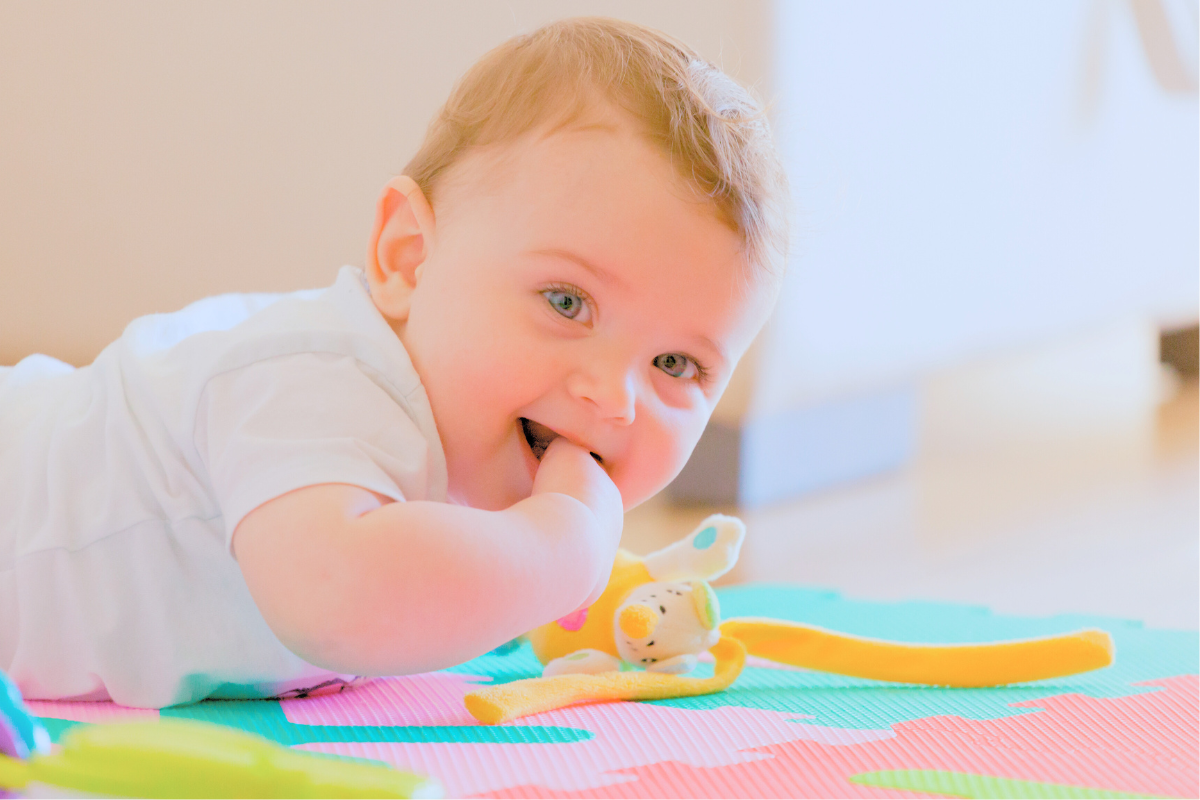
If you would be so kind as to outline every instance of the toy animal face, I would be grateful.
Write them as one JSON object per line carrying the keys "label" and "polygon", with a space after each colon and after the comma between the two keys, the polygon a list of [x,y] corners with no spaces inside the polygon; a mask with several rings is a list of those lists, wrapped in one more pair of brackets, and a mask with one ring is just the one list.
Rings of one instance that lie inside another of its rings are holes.
{"label": "toy animal face", "polygon": [[617,650],[622,660],[645,668],[674,656],[699,654],[712,647],[721,636],[718,630],[719,616],[715,594],[705,581],[685,582],[650,582],[637,587],[617,609],[614,618],[614,633]]}

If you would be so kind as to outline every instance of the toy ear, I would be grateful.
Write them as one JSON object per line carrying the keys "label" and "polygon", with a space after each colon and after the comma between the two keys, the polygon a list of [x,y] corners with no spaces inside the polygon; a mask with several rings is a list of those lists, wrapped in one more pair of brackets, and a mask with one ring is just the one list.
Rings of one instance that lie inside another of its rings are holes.
{"label": "toy ear", "polygon": [[644,557],[643,562],[654,581],[679,582],[697,580],[712,580],[728,572],[736,563],[745,532],[745,525],[738,518],[715,514],[707,518],[687,537]]}
{"label": "toy ear", "polygon": [[618,624],[621,630],[628,636],[632,638],[643,638],[652,634],[659,620],[659,615],[648,606],[640,604],[632,604],[621,610],[618,620]]}
{"label": "toy ear", "polygon": [[692,585],[691,598],[698,617],[702,625],[709,630],[716,629],[720,621],[718,600],[710,585],[704,581],[694,581]]}

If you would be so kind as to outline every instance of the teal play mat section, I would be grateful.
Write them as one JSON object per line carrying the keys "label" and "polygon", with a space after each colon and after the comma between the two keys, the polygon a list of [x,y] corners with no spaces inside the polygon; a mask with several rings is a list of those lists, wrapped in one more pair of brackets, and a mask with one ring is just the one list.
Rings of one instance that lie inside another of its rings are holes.
{"label": "teal play mat section", "polygon": [[[160,717],[215,723],[254,733],[286,746],[336,742],[342,743],[381,742],[446,742],[490,744],[538,744],[579,742],[592,738],[592,734],[585,730],[552,726],[497,727],[452,725],[340,725],[298,724],[288,720],[278,700],[229,701],[222,700],[204,702],[160,710]],[[52,739],[56,743],[64,732],[77,725],[90,723],[42,717],[42,721]]]}

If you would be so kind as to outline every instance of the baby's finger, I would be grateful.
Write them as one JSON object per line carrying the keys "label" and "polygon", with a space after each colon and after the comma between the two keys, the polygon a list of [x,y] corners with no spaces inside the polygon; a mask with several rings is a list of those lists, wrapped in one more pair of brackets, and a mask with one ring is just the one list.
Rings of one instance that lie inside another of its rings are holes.
{"label": "baby's finger", "polygon": [[[562,491],[574,495],[572,488],[583,489],[585,485],[595,481],[602,470],[598,461],[588,450],[560,436],[550,443],[540,461],[534,483],[534,492],[545,491]],[[566,488],[548,488],[549,484]]]}
{"label": "baby's finger", "polygon": [[614,544],[619,537],[623,519],[623,505],[619,491],[601,463],[588,450],[561,437],[551,442],[543,456],[534,480],[533,493],[560,492],[576,498],[592,509],[605,531],[613,537]]}

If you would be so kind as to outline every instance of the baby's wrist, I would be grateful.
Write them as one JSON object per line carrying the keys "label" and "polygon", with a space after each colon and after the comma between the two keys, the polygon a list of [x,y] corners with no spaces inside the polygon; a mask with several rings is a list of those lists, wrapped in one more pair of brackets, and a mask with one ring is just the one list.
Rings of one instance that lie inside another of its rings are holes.
{"label": "baby's wrist", "polygon": [[592,585],[591,573],[608,572],[614,556],[615,544],[595,510],[577,498],[561,492],[543,492],[513,506],[510,510],[520,513],[537,533],[543,551],[552,554],[548,561],[561,565],[570,565],[562,574],[580,569],[588,574],[573,576],[588,586]]}
{"label": "baby's wrist", "polygon": [[535,494],[513,506],[511,510],[518,510],[540,530],[548,534],[557,536],[568,530],[584,532],[594,527],[599,529],[600,521],[594,509],[582,499],[567,492],[552,490],[546,490]]}

